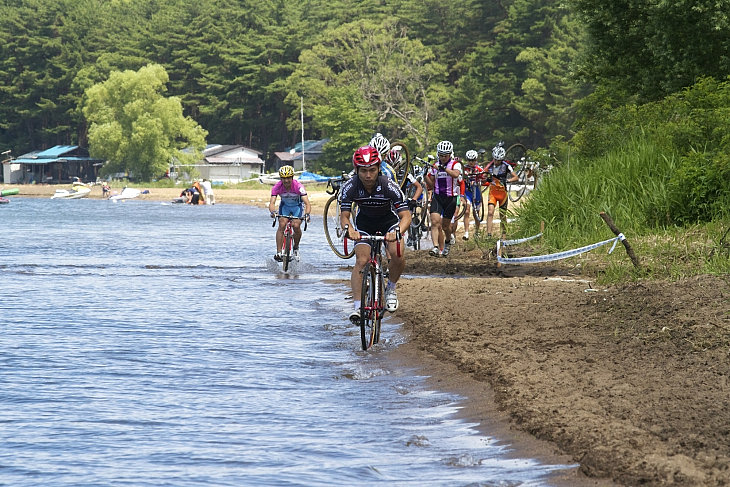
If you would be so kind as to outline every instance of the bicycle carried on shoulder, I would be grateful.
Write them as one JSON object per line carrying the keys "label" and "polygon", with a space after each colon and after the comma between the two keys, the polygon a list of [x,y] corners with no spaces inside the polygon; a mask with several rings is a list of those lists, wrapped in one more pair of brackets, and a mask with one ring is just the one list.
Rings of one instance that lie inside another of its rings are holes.
{"label": "bicycle carried on shoulder", "polygon": [[288,269],[289,265],[293,258],[294,242],[294,231],[292,221],[296,219],[305,221],[303,231],[306,231],[308,220],[306,216],[296,217],[289,215],[282,215],[278,213],[275,213],[273,219],[272,227],[275,226],[279,218],[286,218],[287,222],[284,231],[284,238],[282,252],[282,266],[285,273]]}
{"label": "bicycle carried on shoulder", "polygon": [[[380,235],[363,236],[357,241],[370,243],[370,256],[362,271],[361,303],[360,308],[360,329],[362,350],[367,350],[379,341],[381,328],[381,322],[385,312],[385,274],[382,261],[384,251],[383,246],[386,241],[386,236]],[[400,230],[396,230],[397,254],[401,256],[401,237]],[[345,249],[347,249],[347,235],[345,241]],[[349,227],[345,227],[344,231],[348,233]]]}

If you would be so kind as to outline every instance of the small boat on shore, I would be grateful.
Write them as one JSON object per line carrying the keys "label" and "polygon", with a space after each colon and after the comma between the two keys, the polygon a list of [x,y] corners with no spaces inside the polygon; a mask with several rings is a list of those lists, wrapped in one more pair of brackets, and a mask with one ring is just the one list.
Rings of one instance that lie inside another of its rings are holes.
{"label": "small boat on shore", "polygon": [[0,196],[0,204],[6,204],[10,202],[10,200],[4,197]]}
{"label": "small boat on shore", "polygon": [[84,184],[74,184],[71,189],[56,189],[54,193],[51,197],[51,199],[77,199],[87,197],[92,189]]}
{"label": "small boat on shore", "polygon": [[109,197],[109,200],[116,202],[116,201],[136,198],[143,194],[148,194],[149,190],[140,191],[139,189],[133,188],[124,188],[119,194],[113,195]]}

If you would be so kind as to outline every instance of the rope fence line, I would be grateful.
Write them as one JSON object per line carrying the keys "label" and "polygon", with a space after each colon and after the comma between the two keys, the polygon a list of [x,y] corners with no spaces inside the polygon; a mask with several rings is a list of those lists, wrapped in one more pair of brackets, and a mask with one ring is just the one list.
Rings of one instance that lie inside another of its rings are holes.
{"label": "rope fence line", "polygon": [[626,238],[622,233],[616,237],[600,242],[585,246],[580,248],[546,255],[514,258],[501,257],[501,247],[518,243],[536,238],[542,234],[524,239],[509,241],[498,240],[497,245],[497,261],[502,264],[528,264],[546,262],[559,260],[575,256],[592,250],[609,243],[614,243],[608,253],[612,253],[618,241],[622,241]]}
{"label": "rope fence line", "polygon": [[614,233],[616,237],[579,248],[545,255],[513,258],[503,257],[502,252],[503,247],[520,244],[541,237],[544,230],[544,223],[541,223],[541,231],[536,235],[520,239],[512,240],[505,240],[504,237],[497,241],[497,258],[498,266],[505,264],[528,264],[555,261],[572,257],[590,251],[607,244],[613,243],[607,254],[611,254],[619,241],[623,244],[635,267],[639,270],[639,262],[637,258],[623,233],[616,227],[609,215],[601,211],[600,216]]}

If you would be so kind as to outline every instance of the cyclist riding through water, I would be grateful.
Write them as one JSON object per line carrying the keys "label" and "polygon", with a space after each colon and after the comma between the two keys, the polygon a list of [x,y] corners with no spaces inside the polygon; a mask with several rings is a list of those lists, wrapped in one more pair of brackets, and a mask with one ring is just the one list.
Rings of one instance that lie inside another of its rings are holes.
{"label": "cyclist riding through water", "polygon": [[433,187],[433,196],[429,210],[432,224],[431,230],[434,247],[428,252],[433,256],[448,256],[451,243],[451,236],[453,232],[453,225],[451,220],[455,213],[460,193],[460,180],[462,173],[462,165],[452,157],[453,153],[453,144],[449,141],[444,140],[437,144],[438,163],[430,168],[426,176],[429,186]]}
{"label": "cyclist riding through water", "polygon": [[[465,197],[467,202],[467,206],[464,215],[464,233],[462,237],[465,241],[469,239],[469,233],[471,213],[471,206],[478,210],[482,202],[482,195],[481,186],[486,184],[486,174],[483,168],[477,162],[478,156],[478,152],[474,150],[468,150],[465,155],[465,163],[463,167],[465,186]],[[475,232],[479,232],[481,222],[475,217]]]}
{"label": "cyclist riding through water", "polygon": [[[363,146],[356,150],[353,156],[355,176],[343,183],[341,190],[341,225],[348,228],[348,238],[355,241],[355,255],[356,259],[351,276],[351,285],[354,302],[354,308],[349,317],[353,323],[359,323],[360,317],[361,273],[370,256],[369,242],[358,242],[361,237],[379,233],[387,237],[387,249],[390,256],[389,269],[389,279],[385,293],[385,309],[390,312],[396,311],[399,304],[396,292],[396,284],[405,266],[404,251],[398,252],[396,245],[397,229],[403,234],[408,230],[411,220],[411,215],[405,197],[396,182],[389,179],[380,172],[381,159],[378,150],[371,146]],[[358,211],[354,223],[354,228],[348,226],[353,203],[357,203]]]}
{"label": "cyclist riding through water", "polygon": [[514,182],[519,179],[518,175],[514,172],[511,165],[505,160],[506,154],[503,142],[499,142],[492,150],[493,160],[488,163],[484,169],[488,173],[487,180],[490,184],[490,188],[487,211],[487,236],[491,238],[492,232],[495,207],[499,204],[502,233],[506,227],[506,212],[508,205],[508,196],[506,188],[507,182]]}
{"label": "cyclist riding through water", "polygon": [[[281,200],[278,212],[280,216],[278,228],[276,234],[276,253],[274,258],[278,263],[282,261],[282,251],[284,236],[284,231],[287,221],[286,215],[298,218],[304,216],[308,221],[311,210],[311,205],[305,188],[300,182],[294,179],[294,170],[292,166],[286,165],[280,168],[279,173],[280,179],[271,190],[271,196],[269,204],[270,216],[275,218],[275,204],[278,196]],[[293,254],[295,258],[299,258],[299,243],[302,235],[301,226],[302,220],[296,219],[291,221],[294,232],[294,241]]]}

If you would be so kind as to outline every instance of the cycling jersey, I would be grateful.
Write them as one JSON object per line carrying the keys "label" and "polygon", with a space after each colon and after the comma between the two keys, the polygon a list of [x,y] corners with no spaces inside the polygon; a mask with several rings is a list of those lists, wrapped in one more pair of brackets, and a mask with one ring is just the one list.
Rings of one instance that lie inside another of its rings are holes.
{"label": "cycling jersey", "polygon": [[[432,166],[429,171],[429,174],[434,178],[434,194],[446,196],[458,196],[460,193],[460,186],[459,182],[460,176],[455,178],[449,175],[445,170],[441,170],[438,166]],[[445,166],[446,169],[457,170],[461,173],[462,171],[462,166],[458,161],[451,159]]]}
{"label": "cycling jersey", "polygon": [[279,196],[281,201],[279,209],[279,214],[291,216],[301,217],[303,210],[303,202],[302,198],[307,195],[305,188],[299,181],[293,179],[290,188],[285,188],[282,181],[278,181],[271,190],[271,196]]}
{"label": "cycling jersey", "polygon": [[344,182],[341,188],[341,211],[352,211],[352,204],[356,203],[358,207],[355,225],[358,230],[371,234],[379,232],[385,235],[398,220],[398,213],[409,210],[408,205],[404,195],[399,186],[393,181],[380,174],[371,194],[367,191],[358,177],[354,177]]}
{"label": "cycling jersey", "polygon": [[507,179],[513,171],[512,166],[506,161],[497,161],[493,160],[486,166],[485,170],[500,182],[502,186],[506,186],[506,181]]}
{"label": "cycling jersey", "polygon": [[380,169],[381,173],[393,181],[396,181],[396,172],[394,168],[389,164],[385,161],[381,161]]}

